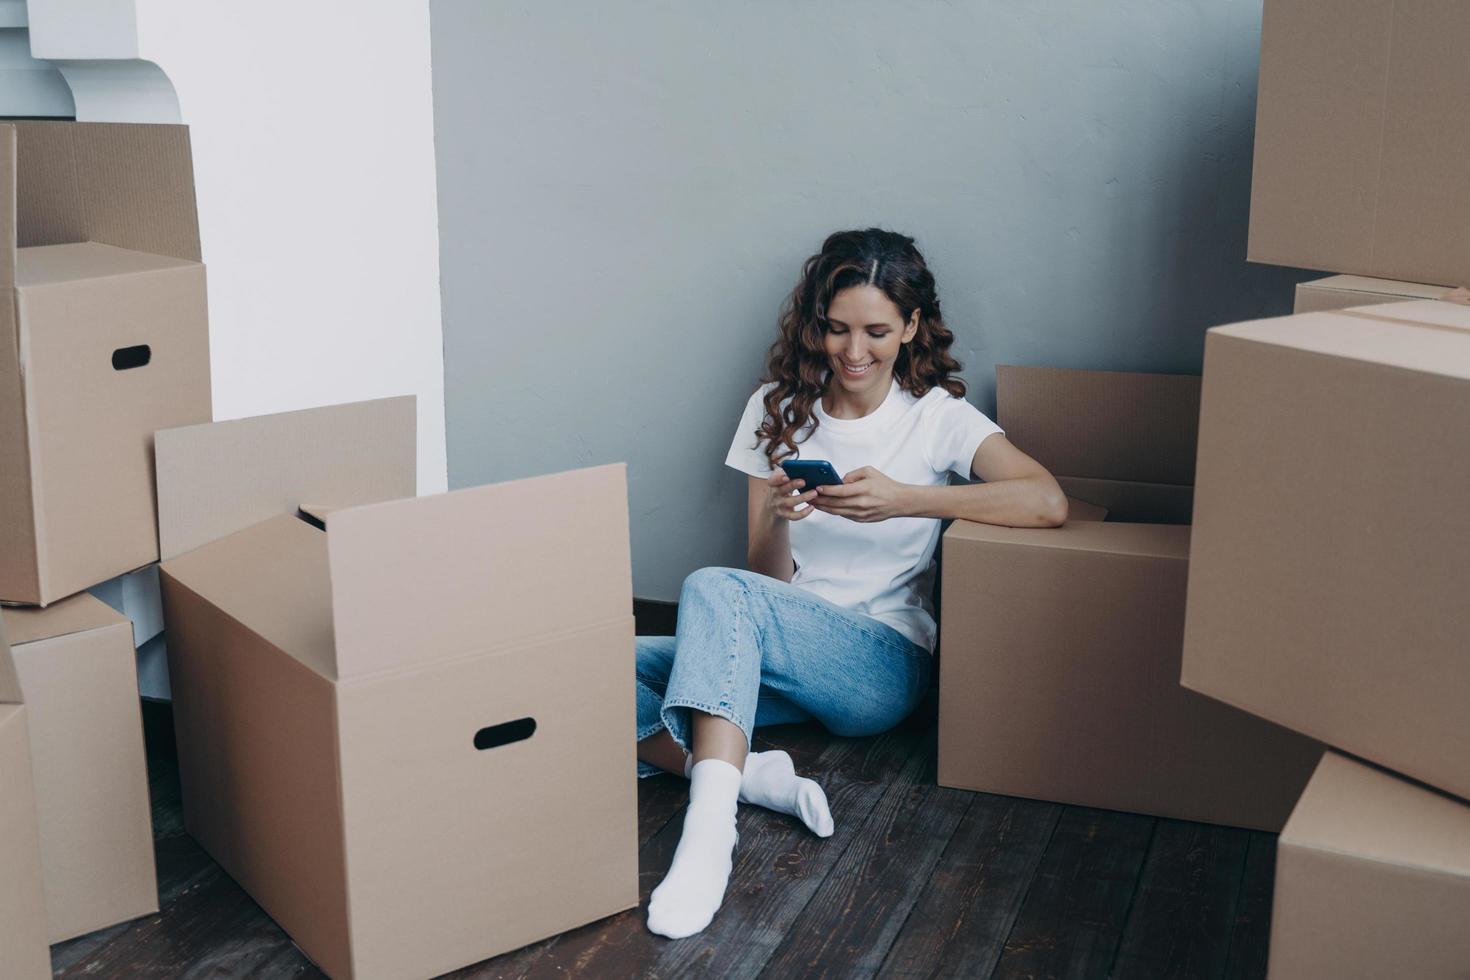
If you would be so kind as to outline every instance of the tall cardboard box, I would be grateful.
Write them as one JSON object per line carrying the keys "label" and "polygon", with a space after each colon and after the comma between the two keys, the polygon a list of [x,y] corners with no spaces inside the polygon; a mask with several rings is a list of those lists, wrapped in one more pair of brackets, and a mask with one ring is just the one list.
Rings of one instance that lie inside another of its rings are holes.
{"label": "tall cardboard box", "polygon": [[1214,328],[1207,333],[1194,528],[1182,677],[1185,686],[1465,798],[1470,796],[1470,657],[1466,657],[1470,623],[1470,508],[1466,507],[1470,468],[1470,307],[1439,301],[1418,301],[1334,312],[1312,313]]}
{"label": "tall cardboard box", "polygon": [[55,943],[158,910],[148,779],[130,622],[95,598],[83,593],[45,609],[7,608],[0,610],[12,646],[17,674],[26,698],[50,942]]}
{"label": "tall cardboard box", "polygon": [[4,623],[0,620],[0,977],[22,980],[40,980],[51,976],[42,874],[30,758],[30,748],[23,697],[6,640]]}
{"label": "tall cardboard box", "polygon": [[1293,313],[1319,312],[1420,299],[1440,299],[1450,291],[1448,287],[1348,275],[1339,275],[1296,284]]}
{"label": "tall cardboard box", "polygon": [[157,529],[152,478],[152,434],[155,429],[208,420],[212,416],[204,270],[200,258],[187,129],[180,126],[24,122],[0,124],[0,602],[45,605],[157,559]]}
{"label": "tall cardboard box", "polygon": [[1316,743],[1181,688],[1178,683],[1190,536],[1187,517],[1199,379],[1001,366],[998,370],[999,422],[1018,446],[1052,468],[1072,496],[1103,499],[1128,522],[1072,520],[1059,529],[1013,529],[956,520],[945,535],[940,681],[939,783],[946,786],[1271,830],[1279,830],[1322,752]]}
{"label": "tall cardboard box", "polygon": [[1248,249],[1249,260],[1414,282],[1453,285],[1470,284],[1470,130],[1457,119],[1470,97],[1470,5],[1456,0],[1352,0],[1327,6],[1310,0],[1266,0],[1263,14]]}
{"label": "tall cardboard box", "polygon": [[1392,977],[1453,980],[1470,974],[1470,806],[1460,801],[1355,760],[1328,751],[1279,838],[1268,971],[1271,980],[1375,980]]}
{"label": "tall cardboard box", "polygon": [[160,509],[165,545],[161,573],[186,827],[317,964],[333,977],[435,976],[638,904],[631,590],[625,469],[614,465],[419,498],[371,501],[414,493],[413,402],[395,399],[157,433]]}

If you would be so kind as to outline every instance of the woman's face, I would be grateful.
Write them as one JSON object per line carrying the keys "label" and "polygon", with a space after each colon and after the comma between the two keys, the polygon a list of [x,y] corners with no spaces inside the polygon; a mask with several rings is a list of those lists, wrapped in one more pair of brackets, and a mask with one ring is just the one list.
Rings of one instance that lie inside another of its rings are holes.
{"label": "woman's face", "polygon": [[853,395],[890,389],[893,366],[903,344],[909,342],[917,331],[918,310],[906,324],[899,310],[883,291],[871,285],[861,285],[844,289],[834,296],[827,311],[828,329],[823,339],[833,376],[844,390]]}

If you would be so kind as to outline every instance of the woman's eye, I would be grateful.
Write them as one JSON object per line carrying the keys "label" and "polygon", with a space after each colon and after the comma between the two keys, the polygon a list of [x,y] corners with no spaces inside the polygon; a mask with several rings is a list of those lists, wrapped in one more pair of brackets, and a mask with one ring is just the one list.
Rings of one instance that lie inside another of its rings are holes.
{"label": "woman's eye", "polygon": [[828,329],[829,333],[840,335],[844,334],[847,332],[845,328],[829,327]]}
{"label": "woman's eye", "polygon": [[875,332],[870,332],[870,336],[876,339],[881,339],[887,336],[889,332],[887,331],[879,331]]}

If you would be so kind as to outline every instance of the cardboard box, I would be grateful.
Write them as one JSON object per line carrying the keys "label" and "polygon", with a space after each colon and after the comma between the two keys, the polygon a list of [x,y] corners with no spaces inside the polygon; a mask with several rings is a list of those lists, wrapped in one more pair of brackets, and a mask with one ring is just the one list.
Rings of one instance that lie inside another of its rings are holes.
{"label": "cardboard box", "polygon": [[1465,638],[1470,635],[1470,511],[1464,506],[1470,481],[1470,307],[1444,302],[1420,301],[1336,312],[1313,313],[1213,328],[1207,333],[1196,508],[1182,681],[1186,686],[1461,796],[1470,798],[1470,726],[1465,723],[1470,674]]}
{"label": "cardboard box", "polygon": [[1297,284],[1295,291],[1294,313],[1329,311],[1362,306],[1418,299],[1439,299],[1450,291],[1448,287],[1388,280],[1359,276],[1339,275]]}
{"label": "cardboard box", "polygon": [[[1170,523],[1185,485],[1158,481],[1189,478],[1194,449],[1188,428],[1197,406],[1198,379],[1003,367],[998,369],[999,421],[1016,445],[1049,465],[1104,474],[1124,512],[1156,523],[1072,521],[1060,529],[1012,529],[956,520],[945,536],[940,681],[939,783],[946,786],[1272,830],[1279,830],[1322,752],[1319,745],[1178,686],[1190,527]],[[1156,487],[1178,488],[1160,503]]]}
{"label": "cardboard box", "polygon": [[6,639],[4,623],[0,620],[0,977],[22,980],[38,980],[51,977],[45,906],[27,723],[27,712]]}
{"label": "cardboard box", "polygon": [[1333,5],[1328,13],[1313,0],[1266,0],[1263,15],[1249,234],[1248,258],[1253,261],[1416,282],[1452,285],[1470,284],[1470,129],[1456,121],[1456,107],[1470,103],[1470,5],[1450,0],[1363,0]]}
{"label": "cardboard box", "polygon": [[1344,756],[1328,752],[1279,838],[1268,973],[1275,980],[1330,978],[1337,980],[1378,980],[1385,977],[1460,978],[1470,969],[1470,805]]}
{"label": "cardboard box", "polygon": [[205,276],[200,261],[187,128],[175,126],[27,122],[0,124],[0,601],[44,605],[158,559],[150,440],[154,429],[209,420],[211,411]]}
{"label": "cardboard box", "polygon": [[130,623],[91,595],[82,594],[44,609],[7,608],[0,612],[11,642],[19,681],[26,696],[50,943],[55,943],[158,910],[148,778]]}
{"label": "cardboard box", "polygon": [[[165,557],[161,570],[186,827],[318,965],[334,977],[435,976],[638,904],[631,593],[625,467],[613,465],[421,498],[366,502],[414,493],[413,400],[396,399],[160,432],[157,437],[161,520]],[[575,781],[547,777],[575,770]]]}

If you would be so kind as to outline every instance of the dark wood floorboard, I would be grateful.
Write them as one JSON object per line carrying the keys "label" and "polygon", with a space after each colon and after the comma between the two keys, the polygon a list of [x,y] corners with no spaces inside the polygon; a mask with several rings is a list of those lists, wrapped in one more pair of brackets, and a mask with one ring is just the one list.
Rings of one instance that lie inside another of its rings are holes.
{"label": "dark wood floorboard", "polygon": [[1069,807],[1063,814],[1049,842],[992,976],[999,978],[1105,978],[1116,952],[1156,822],[1155,818],[1102,810]]}
{"label": "dark wood floorboard", "polygon": [[1247,830],[1170,820],[1159,820],[1110,976],[1119,980],[1165,980],[1169,978],[1194,978],[1216,980],[1223,978],[1250,835]]}
{"label": "dark wood floorboard", "polygon": [[1022,902],[1064,807],[1058,804],[976,793],[966,812],[881,967],[880,978],[956,978],[989,976],[1002,952]]}
{"label": "dark wood floorboard", "polygon": [[[457,972],[459,978],[754,976],[1014,977],[1107,977],[1187,976],[1251,980],[1265,975],[1276,836],[938,788],[934,783],[934,714],[932,698],[908,724],[866,740],[834,738],[810,724],[758,732],[757,748],[783,747],[827,788],[838,827],[834,837],[820,841],[794,819],[742,806],[736,867],[724,906],[706,932],[675,943],[650,935],[645,924],[647,895],[667,870],[681,827],[688,783],[671,775],[642,780],[639,787],[640,907]],[[53,972],[65,978],[315,978],[321,976],[290,940],[184,831],[168,706],[145,704],[161,912],[52,947]]]}
{"label": "dark wood floorboard", "polygon": [[1228,980],[1248,980],[1266,976],[1276,855],[1276,834],[1255,831],[1251,833],[1232,927],[1224,977]]}

